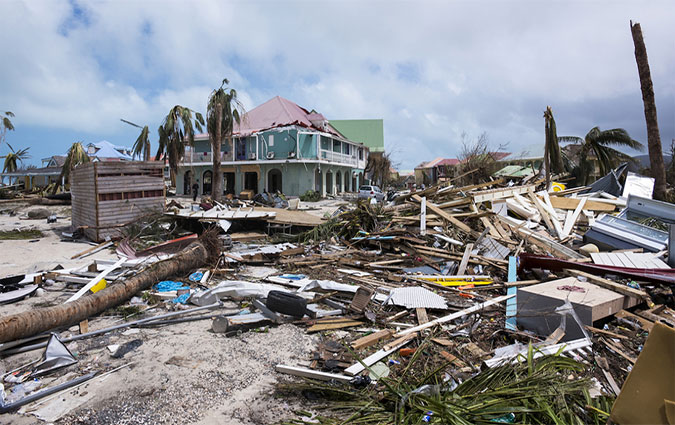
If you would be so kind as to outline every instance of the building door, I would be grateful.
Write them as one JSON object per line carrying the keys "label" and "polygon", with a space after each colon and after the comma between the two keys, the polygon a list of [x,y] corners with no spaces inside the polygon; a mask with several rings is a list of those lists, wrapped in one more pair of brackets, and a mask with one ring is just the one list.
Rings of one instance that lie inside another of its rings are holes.
{"label": "building door", "polygon": [[255,172],[245,172],[244,175],[244,189],[247,190],[252,190],[256,195],[258,192],[258,174]]}
{"label": "building door", "polygon": [[191,170],[187,170],[184,175],[183,194],[191,194],[192,178],[192,174]]}
{"label": "building door", "polygon": [[279,192],[283,193],[282,184],[282,174],[280,170],[275,168],[270,170],[269,169],[267,181],[268,185],[268,193],[274,193]]}
{"label": "building door", "polygon": [[344,175],[344,192],[349,192],[350,190],[350,176],[349,172],[345,172]]}
{"label": "building door", "polygon": [[315,186],[314,190],[319,193],[323,192],[322,191],[322,183],[323,185],[321,170],[320,172],[318,168],[316,169],[315,170]]}
{"label": "building door", "polygon": [[333,175],[330,171],[326,173],[326,193],[330,195],[334,195],[333,188]]}
{"label": "building door", "polygon": [[212,178],[213,174],[211,170],[206,170],[203,174],[203,179],[202,194],[211,194],[212,190]]}
{"label": "building door", "polygon": [[223,174],[224,182],[223,186],[225,195],[226,194],[234,194],[235,192],[235,173],[233,172],[226,172],[224,173]]}
{"label": "building door", "polygon": [[339,170],[336,174],[335,178],[336,180],[336,185],[337,193],[338,193],[342,192],[342,176],[340,171]]}

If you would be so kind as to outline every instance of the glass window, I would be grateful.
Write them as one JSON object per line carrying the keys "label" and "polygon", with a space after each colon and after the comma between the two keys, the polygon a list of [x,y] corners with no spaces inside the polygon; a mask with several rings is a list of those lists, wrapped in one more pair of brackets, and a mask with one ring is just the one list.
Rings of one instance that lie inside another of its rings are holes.
{"label": "glass window", "polygon": [[273,147],[274,145],[274,135],[269,135],[268,138],[268,143],[270,147]]}

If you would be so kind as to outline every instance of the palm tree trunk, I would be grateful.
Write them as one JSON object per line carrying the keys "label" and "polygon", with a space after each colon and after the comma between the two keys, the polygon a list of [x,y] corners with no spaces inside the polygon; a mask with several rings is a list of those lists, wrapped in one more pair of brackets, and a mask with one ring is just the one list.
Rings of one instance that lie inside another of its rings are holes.
{"label": "palm tree trunk", "polygon": [[222,114],[223,110],[222,103],[217,103],[216,108],[216,134],[211,137],[213,137],[212,144],[213,171],[212,192],[212,199],[219,202],[222,200],[223,188],[222,189],[223,179],[221,167],[222,126]]}
{"label": "palm tree trunk", "polygon": [[203,265],[209,258],[211,253],[216,255],[217,243],[209,239],[214,237],[205,235],[199,240],[193,243],[184,250],[170,259],[158,262],[143,271],[121,283],[116,283],[103,290],[93,294],[86,295],[76,301],[45,308],[36,308],[20,313],[0,318],[0,343],[28,337],[59,327],[71,325],[116,306],[124,302],[140,291],[145,289],[158,282],[177,275],[183,275]]}
{"label": "palm tree trunk", "polygon": [[641,86],[645,117],[646,121],[651,174],[655,181],[653,197],[658,200],[665,200],[666,194],[666,186],[665,169],[658,125],[653,85],[651,78],[646,48],[643,38],[640,24],[631,22],[631,30],[635,48],[635,54]]}

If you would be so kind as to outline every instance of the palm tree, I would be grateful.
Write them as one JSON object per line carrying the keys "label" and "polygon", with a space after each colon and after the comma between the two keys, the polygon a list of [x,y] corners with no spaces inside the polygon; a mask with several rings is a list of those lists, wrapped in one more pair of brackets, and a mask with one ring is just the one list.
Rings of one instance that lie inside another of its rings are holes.
{"label": "palm tree", "polygon": [[4,161],[3,172],[15,172],[18,168],[18,162],[23,163],[23,160],[31,157],[28,153],[29,148],[22,149],[16,152],[13,147],[8,144],[11,151],[11,153],[7,154]]}
{"label": "palm tree", "polygon": [[[219,201],[222,199],[223,190],[222,186],[223,182],[222,172],[220,167],[221,163],[221,150],[223,139],[227,139],[230,149],[232,142],[232,135],[234,128],[234,123],[240,124],[240,111],[243,111],[243,107],[237,98],[237,94],[234,89],[223,87],[230,82],[225,78],[219,89],[213,91],[209,99],[207,107],[207,128],[212,149],[213,169],[213,181],[212,196],[214,200]],[[231,148],[231,152],[235,151]]]}
{"label": "palm tree", "polygon": [[133,151],[133,157],[143,158],[142,161],[149,161],[151,153],[151,147],[149,137],[149,128],[147,125],[143,127],[132,122],[120,118],[121,121],[138,128],[142,128],[142,130],[135,142],[132,149]]}
{"label": "palm tree", "polygon": [[203,117],[200,113],[195,112],[193,117],[193,110],[176,104],[169,112],[165,118],[162,125],[158,128],[159,140],[159,146],[156,157],[168,158],[171,175],[171,182],[174,187],[178,165],[183,158],[186,146],[193,146],[194,142],[194,131],[195,127],[199,132],[203,132],[202,125],[205,125]]}
{"label": "palm tree", "polygon": [[600,175],[604,175],[621,162],[632,161],[631,157],[609,146],[623,146],[642,151],[645,147],[639,142],[632,139],[626,130],[620,128],[608,130],[601,130],[597,127],[593,127],[582,140],[580,137],[568,136],[560,137],[559,140],[565,142],[575,142],[581,145],[579,156],[578,176],[581,180],[580,184],[585,185],[589,182],[588,178],[593,170],[593,164],[591,159],[589,159],[589,153],[593,153],[598,162]]}
{"label": "palm tree", "polygon": [[0,132],[0,145],[5,139],[7,131],[13,131],[14,127],[10,119],[9,118],[16,116],[10,111],[6,111],[5,113],[4,111],[4,115],[2,118],[2,129]]}
{"label": "palm tree", "polygon": [[[69,179],[70,173],[74,168],[81,164],[88,163],[90,159],[85,148],[84,147],[82,142],[74,142],[68,150],[60,175],[59,180],[63,182]],[[55,194],[59,186],[55,184],[53,191]]]}
{"label": "palm tree", "polygon": [[658,200],[666,200],[666,176],[659,130],[658,126],[657,115],[653,85],[651,77],[646,48],[643,38],[640,23],[631,23],[631,31],[635,49],[635,54],[642,94],[647,130],[647,136],[648,150],[650,162],[650,171],[655,180],[653,197]]}

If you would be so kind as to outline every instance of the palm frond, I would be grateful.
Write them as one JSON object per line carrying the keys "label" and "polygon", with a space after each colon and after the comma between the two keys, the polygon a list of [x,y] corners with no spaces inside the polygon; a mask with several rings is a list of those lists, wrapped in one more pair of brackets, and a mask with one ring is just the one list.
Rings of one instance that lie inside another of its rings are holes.
{"label": "palm frond", "polygon": [[619,128],[608,130],[600,131],[594,135],[594,142],[601,145],[625,146],[640,151],[644,150],[644,144],[632,139],[626,130]]}

